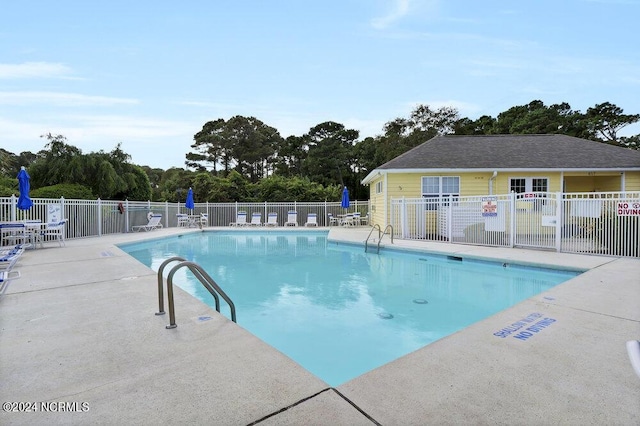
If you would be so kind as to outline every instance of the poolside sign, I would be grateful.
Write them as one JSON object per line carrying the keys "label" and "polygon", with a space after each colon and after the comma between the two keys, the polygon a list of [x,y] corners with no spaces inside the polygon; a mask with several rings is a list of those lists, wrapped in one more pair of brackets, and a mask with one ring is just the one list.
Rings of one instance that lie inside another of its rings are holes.
{"label": "poolside sign", "polygon": [[617,202],[617,206],[616,210],[618,216],[640,216],[640,202],[636,201],[626,201],[622,202]]}
{"label": "poolside sign", "polygon": [[497,208],[497,197],[493,196],[489,197],[482,197],[482,217],[497,217],[498,213]]}

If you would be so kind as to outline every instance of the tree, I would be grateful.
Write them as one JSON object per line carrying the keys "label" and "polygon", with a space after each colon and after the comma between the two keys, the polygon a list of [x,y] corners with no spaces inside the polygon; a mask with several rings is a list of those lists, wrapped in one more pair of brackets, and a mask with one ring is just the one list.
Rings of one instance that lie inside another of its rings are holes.
{"label": "tree", "polygon": [[248,177],[251,182],[256,182],[263,177],[267,176],[269,171],[268,166],[274,154],[279,141],[282,139],[276,129],[265,124],[261,121],[253,117],[248,117],[236,116],[227,121],[227,131],[226,135],[230,140],[231,149],[234,157],[237,161],[236,170],[241,174]]}
{"label": "tree", "polygon": [[307,157],[303,166],[303,173],[311,180],[325,186],[343,184],[354,184],[353,173],[353,162],[352,149],[359,135],[358,131],[345,129],[344,125],[329,121],[314,126],[304,137],[309,148]]}
{"label": "tree", "polygon": [[624,114],[622,108],[608,102],[605,102],[588,109],[586,115],[587,125],[593,136],[597,140],[618,144],[620,142],[617,136],[617,132],[621,129],[629,125],[640,121],[640,114]]}
{"label": "tree", "polygon": [[276,150],[273,166],[273,170],[274,174],[287,177],[296,176],[302,176],[302,166],[308,155],[308,147],[307,143],[308,139],[300,136],[289,136],[279,144]]}
{"label": "tree", "polygon": [[151,189],[148,177],[142,168],[129,162],[130,156],[122,151],[119,143],[109,154],[101,151],[84,155],[80,149],[66,143],[66,138],[61,135],[54,136],[49,133],[43,136],[49,141],[29,168],[33,189],[63,184],[74,184],[81,185],[89,189],[94,196],[103,199],[129,199],[142,200],[149,199],[151,195]]}
{"label": "tree", "polygon": [[215,174],[219,163],[223,166],[226,176],[232,167],[254,182],[270,173],[274,158],[274,154],[282,139],[277,130],[252,117],[235,116],[227,121],[220,119],[206,123],[201,131],[194,136],[195,143],[191,146],[197,152],[187,153],[187,166],[202,171],[211,166]]}
{"label": "tree", "polygon": [[228,142],[225,134],[226,128],[226,123],[224,119],[216,119],[218,120],[206,122],[202,130],[194,135],[195,142],[191,146],[196,152],[186,154],[186,165],[201,171],[206,169],[207,166],[211,166],[214,174],[217,174],[217,166],[221,164],[226,172],[229,172],[232,161],[231,148]]}

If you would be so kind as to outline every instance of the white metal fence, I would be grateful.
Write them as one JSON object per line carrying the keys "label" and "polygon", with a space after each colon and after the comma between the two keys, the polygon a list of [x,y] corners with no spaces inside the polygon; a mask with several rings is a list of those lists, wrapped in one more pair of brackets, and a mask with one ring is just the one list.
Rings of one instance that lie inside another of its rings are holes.
{"label": "white metal fence", "polygon": [[[640,192],[608,192],[604,193],[535,193],[436,198],[396,199],[391,200],[391,222],[395,238],[424,240],[503,247],[519,247],[556,250],[560,252],[583,253],[632,257],[640,257]],[[269,212],[277,212],[279,225],[283,225],[290,210],[298,211],[298,225],[305,225],[308,213],[316,213],[318,226],[328,226],[328,214],[335,216],[345,213],[339,202],[227,203],[197,203],[193,212],[188,212],[182,203],[138,201],[45,199],[35,198],[33,206],[28,212],[16,209],[17,197],[0,197],[0,222],[30,219],[52,222],[68,218],[66,233],[68,239],[130,232],[132,226],[147,224],[149,212],[163,214],[163,227],[176,227],[178,213],[208,213],[208,226],[227,226],[236,220],[238,211],[246,211],[249,219],[254,212],[260,212],[264,223]],[[348,212],[360,212],[363,217],[369,212],[369,201],[353,201]]]}
{"label": "white metal fence", "polygon": [[414,239],[504,247],[519,247],[555,250],[561,252],[584,253],[632,257],[640,257],[640,192],[572,193],[535,193],[457,197],[397,199],[391,201],[391,220],[396,238]]}
{"label": "white metal fence", "polygon": [[[177,213],[208,214],[208,226],[227,226],[236,220],[238,211],[246,211],[249,219],[254,212],[261,212],[262,222],[266,222],[268,213],[275,211],[278,215],[278,224],[282,226],[287,219],[287,212],[294,209],[297,213],[298,224],[303,227],[309,213],[316,213],[318,226],[328,226],[328,213],[335,215],[346,213],[339,202],[227,203],[196,203],[193,211],[187,210],[183,203],[154,202],[146,201],[84,200],[33,198],[33,207],[27,211],[16,209],[17,197],[0,197],[0,222],[22,220],[39,220],[49,223],[63,219],[68,219],[66,234],[67,238],[77,238],[131,232],[131,226],[148,224],[148,212],[163,214],[162,223],[164,227],[177,227]],[[360,212],[363,217],[369,210],[369,202],[353,200],[347,212]]]}

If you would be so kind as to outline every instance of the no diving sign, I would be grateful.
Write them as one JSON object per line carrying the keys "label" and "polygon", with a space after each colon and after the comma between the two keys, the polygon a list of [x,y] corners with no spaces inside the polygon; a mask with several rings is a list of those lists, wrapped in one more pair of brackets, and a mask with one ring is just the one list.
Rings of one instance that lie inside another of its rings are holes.
{"label": "no diving sign", "polygon": [[616,210],[618,216],[640,216],[640,201],[624,201],[622,202],[618,202]]}

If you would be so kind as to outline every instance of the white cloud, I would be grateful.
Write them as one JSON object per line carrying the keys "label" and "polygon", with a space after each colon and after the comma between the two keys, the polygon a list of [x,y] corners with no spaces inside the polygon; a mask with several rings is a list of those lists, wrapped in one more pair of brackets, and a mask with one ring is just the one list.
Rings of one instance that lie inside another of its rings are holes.
{"label": "white cloud", "polygon": [[0,79],[36,78],[72,78],[72,69],[60,63],[34,62],[27,62],[20,64],[0,64]]}
{"label": "white cloud", "polygon": [[379,29],[384,29],[388,27],[395,22],[403,18],[409,11],[410,0],[395,0],[395,5],[393,9],[390,13],[385,16],[377,18],[372,19],[371,23],[374,28]]}
{"label": "white cloud", "polygon": [[74,106],[110,106],[126,104],[137,104],[140,102],[135,99],[85,95],[73,93],[50,92],[28,91],[17,91],[15,92],[0,92],[0,105],[12,105],[17,106],[34,105],[41,105],[46,104],[56,106],[63,106],[67,107]]}

